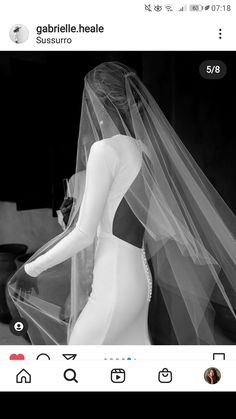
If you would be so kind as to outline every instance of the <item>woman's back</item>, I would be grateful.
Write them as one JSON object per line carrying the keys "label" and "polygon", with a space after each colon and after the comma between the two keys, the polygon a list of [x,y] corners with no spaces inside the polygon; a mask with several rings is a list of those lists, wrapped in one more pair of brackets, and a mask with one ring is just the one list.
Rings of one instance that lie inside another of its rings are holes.
{"label": "woman's back", "polygon": [[144,228],[130,207],[125,197],[130,188],[131,184],[133,187],[135,183],[139,183],[139,188],[142,181],[141,169],[142,165],[142,155],[137,145],[137,141],[131,137],[122,135],[118,135],[111,138],[102,140],[107,150],[110,159],[113,163],[114,174],[114,180],[111,186],[107,200],[104,209],[103,214],[98,227],[98,235],[107,234],[111,234],[137,247],[142,247],[142,241],[144,232]]}

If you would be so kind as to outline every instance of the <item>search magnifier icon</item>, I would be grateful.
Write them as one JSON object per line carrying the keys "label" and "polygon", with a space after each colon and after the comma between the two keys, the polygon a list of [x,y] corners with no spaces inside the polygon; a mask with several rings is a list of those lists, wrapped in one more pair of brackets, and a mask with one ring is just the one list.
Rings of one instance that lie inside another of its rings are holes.
{"label": "search magnifier icon", "polygon": [[76,377],[76,371],[73,369],[66,369],[64,372],[64,379],[68,381],[76,381],[74,382],[78,383],[78,381]]}

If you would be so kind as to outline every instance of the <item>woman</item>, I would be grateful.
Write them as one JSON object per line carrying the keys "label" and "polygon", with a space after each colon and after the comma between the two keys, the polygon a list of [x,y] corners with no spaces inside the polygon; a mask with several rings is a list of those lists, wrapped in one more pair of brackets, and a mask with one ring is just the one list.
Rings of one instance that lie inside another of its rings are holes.
{"label": "woman", "polygon": [[[26,265],[12,278],[9,291],[19,311],[29,321],[29,334],[33,343],[65,343],[65,333],[69,344],[150,344],[147,321],[148,308],[152,292],[152,281],[158,284],[178,342],[182,344],[214,344],[214,309],[212,301],[227,306],[235,322],[234,301],[230,297],[221,278],[225,278],[235,292],[235,218],[196,164],[164,116],[153,98],[134,71],[120,63],[102,63],[86,75],[83,95],[77,156],[76,173],[72,195],[77,197],[72,209],[68,226],[65,231],[40,249]],[[70,294],[69,322],[61,314]],[[56,269],[60,263],[65,269],[61,280],[56,281],[61,274]],[[71,258],[71,271],[63,263]],[[65,297],[58,298],[66,287]],[[71,279],[70,290],[67,283],[69,275]],[[46,289],[51,286],[51,297]],[[80,181],[85,178],[85,184]],[[161,317],[155,320],[161,322]]]}
{"label": "woman", "polygon": [[219,383],[217,382],[221,379],[220,378],[217,373],[217,370],[214,368],[210,368],[212,369],[209,369],[205,379],[206,379],[206,381],[210,384],[214,384]]}

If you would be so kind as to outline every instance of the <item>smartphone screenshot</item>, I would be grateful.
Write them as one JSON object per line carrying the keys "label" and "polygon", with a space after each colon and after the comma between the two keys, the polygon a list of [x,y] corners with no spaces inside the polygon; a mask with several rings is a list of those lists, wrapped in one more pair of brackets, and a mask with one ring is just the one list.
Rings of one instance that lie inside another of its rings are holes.
{"label": "smartphone screenshot", "polygon": [[222,392],[235,391],[233,371],[236,358],[236,301],[235,98],[236,94],[235,5],[233,1],[196,3],[134,0],[114,2],[89,0],[82,2],[43,1],[36,5],[27,0],[0,5],[1,141],[0,154],[0,392],[135,392]]}

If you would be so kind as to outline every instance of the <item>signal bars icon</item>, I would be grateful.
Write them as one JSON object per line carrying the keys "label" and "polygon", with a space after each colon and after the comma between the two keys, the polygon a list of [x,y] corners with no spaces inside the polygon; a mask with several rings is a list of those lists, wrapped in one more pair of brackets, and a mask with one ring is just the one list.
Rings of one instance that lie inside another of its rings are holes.
{"label": "signal bars icon", "polygon": [[187,5],[185,5],[181,7],[178,11],[181,12],[187,11]]}

